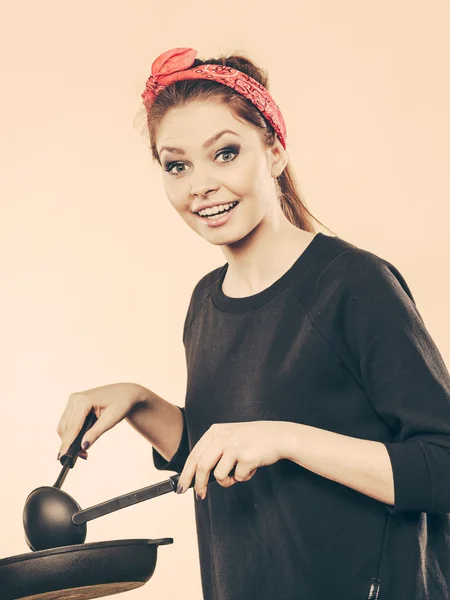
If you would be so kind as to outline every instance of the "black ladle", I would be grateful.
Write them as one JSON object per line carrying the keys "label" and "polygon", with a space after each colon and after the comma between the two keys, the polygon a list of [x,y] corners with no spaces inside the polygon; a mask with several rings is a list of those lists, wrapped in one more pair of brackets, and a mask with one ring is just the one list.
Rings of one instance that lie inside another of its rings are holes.
{"label": "black ladle", "polygon": [[[56,484],[62,485],[69,468],[73,467],[79,452],[82,438],[85,432],[92,426],[96,419],[95,414],[91,413],[88,417],[80,433],[66,454],[60,460],[64,463],[64,467],[57,481],[53,487],[39,487],[29,495],[25,506],[23,519],[27,543],[31,550],[43,550],[56,547],[85,543],[87,529],[87,522],[135,504],[172,492],[176,491],[181,473],[177,474],[162,482],[151,485],[93,506],[83,510],[73,498],[58,488]],[[216,480],[212,471],[208,483]],[[194,487],[195,482],[194,478],[188,488]],[[229,476],[235,474],[234,466]]]}
{"label": "black ladle", "polygon": [[30,493],[26,500],[23,515],[23,521],[26,542],[31,550],[36,551],[67,545],[69,539],[71,544],[78,544],[85,542],[87,530],[85,523],[74,527],[70,516],[81,509],[77,502],[68,494],[60,489],[66,478],[68,471],[75,465],[81,449],[81,441],[87,430],[91,428],[97,419],[95,412],[90,412],[80,432],[66,453],[59,459],[63,467],[58,478],[53,486],[42,486]]}

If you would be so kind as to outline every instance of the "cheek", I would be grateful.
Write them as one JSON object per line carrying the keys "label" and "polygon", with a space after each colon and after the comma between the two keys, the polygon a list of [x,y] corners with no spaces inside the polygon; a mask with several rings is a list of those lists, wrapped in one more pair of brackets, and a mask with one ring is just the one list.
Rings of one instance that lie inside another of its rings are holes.
{"label": "cheek", "polygon": [[163,182],[166,196],[172,206],[177,210],[181,209],[186,202],[186,192],[185,188],[180,181],[172,181],[165,178]]}
{"label": "cheek", "polygon": [[250,184],[252,188],[253,193],[262,199],[264,199],[272,194],[273,190],[273,182],[271,174],[267,164],[264,160],[260,160],[257,164],[254,165],[254,169],[252,171],[252,175]]}
{"label": "cheek", "polygon": [[247,195],[251,196],[258,187],[259,185],[258,180],[261,178],[259,166],[251,161],[242,162],[235,168],[229,169],[223,178],[224,183],[233,191],[237,194],[243,196]]}

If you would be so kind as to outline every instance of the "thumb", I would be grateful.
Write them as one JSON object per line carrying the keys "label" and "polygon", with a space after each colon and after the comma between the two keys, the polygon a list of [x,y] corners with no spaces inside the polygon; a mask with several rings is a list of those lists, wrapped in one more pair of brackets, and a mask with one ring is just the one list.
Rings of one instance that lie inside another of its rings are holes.
{"label": "thumb", "polygon": [[98,439],[102,435],[116,425],[123,417],[112,409],[105,409],[91,428],[86,432],[81,441],[81,448],[85,451],[93,445]]}

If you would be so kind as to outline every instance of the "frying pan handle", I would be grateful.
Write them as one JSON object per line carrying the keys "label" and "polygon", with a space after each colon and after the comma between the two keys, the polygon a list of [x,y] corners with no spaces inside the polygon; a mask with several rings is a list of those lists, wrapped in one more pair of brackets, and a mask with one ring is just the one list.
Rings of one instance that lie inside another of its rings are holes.
{"label": "frying pan handle", "polygon": [[85,422],[77,437],[76,438],[65,454],[60,457],[60,463],[65,467],[67,462],[69,468],[73,468],[74,465],[81,449],[81,442],[84,435],[89,429],[93,426],[97,419],[95,412],[91,411],[86,418]]}
{"label": "frying pan handle", "polygon": [[[179,473],[169,478],[172,482],[174,486],[174,491],[177,488],[179,480],[181,473]],[[213,471],[211,471],[209,476],[208,483],[215,481],[216,481]],[[234,476],[235,472],[235,467],[233,467],[229,474],[229,476]],[[188,489],[194,486],[195,484],[195,478],[193,478],[191,483]]]}

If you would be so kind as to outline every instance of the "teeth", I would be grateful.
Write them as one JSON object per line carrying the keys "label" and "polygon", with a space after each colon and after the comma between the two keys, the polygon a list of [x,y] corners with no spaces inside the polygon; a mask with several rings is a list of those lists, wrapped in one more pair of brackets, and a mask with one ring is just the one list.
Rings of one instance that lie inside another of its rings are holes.
{"label": "teeth", "polygon": [[231,202],[233,203],[225,204],[221,205],[210,208],[205,209],[199,212],[198,214],[202,216],[214,215],[233,206],[234,206],[238,203],[236,202]]}

